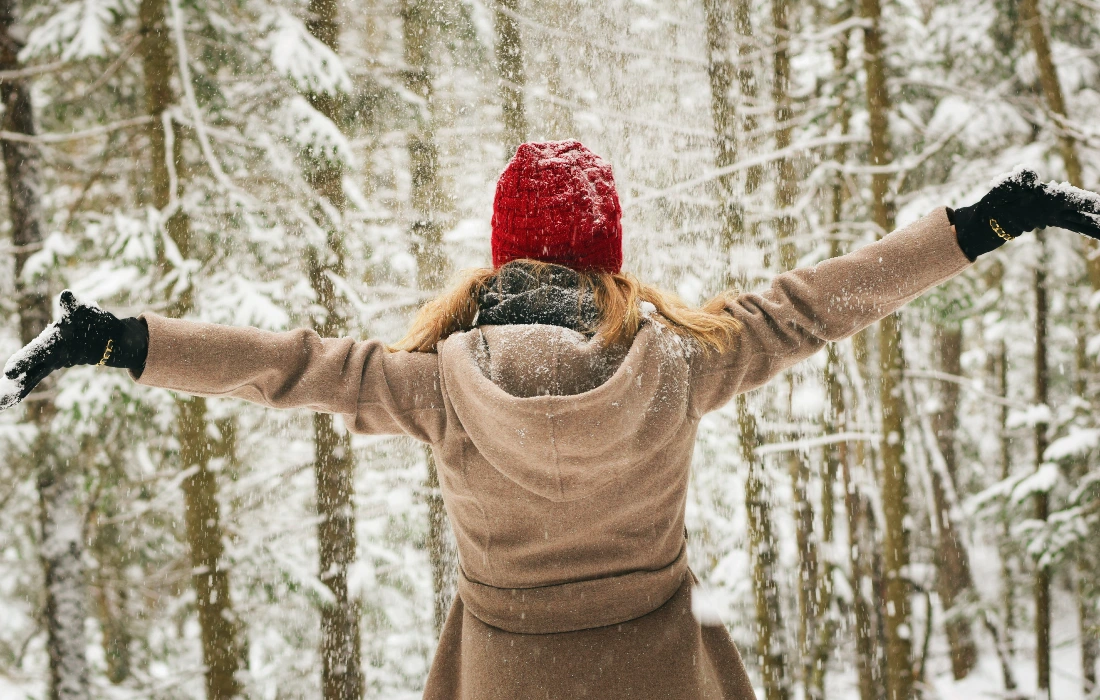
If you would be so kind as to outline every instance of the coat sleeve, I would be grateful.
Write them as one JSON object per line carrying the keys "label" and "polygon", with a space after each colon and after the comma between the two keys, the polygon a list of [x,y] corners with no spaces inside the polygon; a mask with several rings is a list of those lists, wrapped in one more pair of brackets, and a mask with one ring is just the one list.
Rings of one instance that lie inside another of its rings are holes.
{"label": "coat sleeve", "polygon": [[141,384],[207,397],[235,397],[273,408],[306,408],[320,412],[342,414],[350,431],[371,434],[407,434],[427,443],[441,440],[445,415],[440,386],[437,355],[428,353],[391,352],[378,340],[323,339],[311,329],[277,332],[165,318],[148,312],[142,316],[149,328],[149,349],[144,371],[136,380]]}
{"label": "coat sleeve", "polygon": [[967,268],[970,262],[958,246],[955,233],[942,207],[911,224],[849,254],[776,276],[767,290],[757,294],[742,294],[726,308],[743,326],[732,350],[723,353],[699,352],[692,365],[692,407],[699,415],[721,407],[736,395],[761,386],[778,373],[813,354],[827,342],[845,339]]}

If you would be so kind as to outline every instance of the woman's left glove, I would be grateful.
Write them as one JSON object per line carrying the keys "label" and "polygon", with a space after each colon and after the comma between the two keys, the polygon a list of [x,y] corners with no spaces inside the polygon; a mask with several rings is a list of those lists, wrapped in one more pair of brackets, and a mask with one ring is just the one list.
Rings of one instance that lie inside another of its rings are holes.
{"label": "woman's left glove", "polygon": [[139,374],[143,371],[148,350],[148,329],[144,321],[136,318],[121,319],[95,306],[78,302],[71,291],[65,290],[60,297],[62,315],[60,320],[47,326],[39,336],[9,359],[4,369],[4,379],[0,379],[0,410],[6,409],[22,400],[47,376],[60,368],[78,365],[94,365],[130,369]]}
{"label": "woman's left glove", "polygon": [[980,255],[991,251],[1027,231],[1050,226],[1067,229],[1100,240],[1100,195],[1064,184],[1042,184],[1034,170],[1019,169],[1001,179],[986,196],[973,205],[947,212],[955,228],[960,247],[972,262]]}

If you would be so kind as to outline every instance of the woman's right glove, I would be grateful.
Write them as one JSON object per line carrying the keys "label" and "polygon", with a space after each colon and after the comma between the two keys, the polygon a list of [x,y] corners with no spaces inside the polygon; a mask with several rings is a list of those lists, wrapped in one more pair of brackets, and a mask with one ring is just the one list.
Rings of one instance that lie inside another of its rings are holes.
{"label": "woman's right glove", "polygon": [[10,358],[4,368],[4,377],[0,379],[0,411],[20,402],[47,376],[58,369],[78,365],[95,365],[130,369],[139,374],[143,371],[148,350],[148,328],[143,320],[135,318],[120,319],[96,306],[78,302],[71,291],[65,290],[60,297],[62,315],[60,320],[47,326],[38,337]]}
{"label": "woman's right glove", "polygon": [[977,204],[948,211],[949,218],[954,226],[960,247],[971,261],[1029,230],[1051,226],[1067,229],[1100,240],[1100,195],[1065,184],[1042,184],[1034,170],[1021,168],[1004,177]]}

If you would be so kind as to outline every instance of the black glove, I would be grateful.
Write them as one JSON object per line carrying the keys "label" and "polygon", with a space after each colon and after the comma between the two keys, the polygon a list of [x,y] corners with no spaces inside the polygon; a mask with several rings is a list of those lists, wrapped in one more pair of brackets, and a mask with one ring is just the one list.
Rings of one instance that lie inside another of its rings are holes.
{"label": "black glove", "polygon": [[1100,240],[1100,195],[1066,185],[1040,183],[1037,174],[1029,169],[1020,169],[1003,179],[976,204],[947,212],[955,228],[960,247],[971,261],[1027,231],[1043,227],[1052,226],[1066,229]]}
{"label": "black glove", "polygon": [[139,374],[143,371],[148,349],[148,328],[144,321],[136,318],[119,319],[112,314],[94,306],[78,302],[71,291],[65,290],[60,297],[62,315],[60,320],[48,326],[38,337],[9,359],[4,371],[4,380],[0,380],[0,410],[6,409],[22,400],[47,376],[60,368],[91,364],[133,370]]}

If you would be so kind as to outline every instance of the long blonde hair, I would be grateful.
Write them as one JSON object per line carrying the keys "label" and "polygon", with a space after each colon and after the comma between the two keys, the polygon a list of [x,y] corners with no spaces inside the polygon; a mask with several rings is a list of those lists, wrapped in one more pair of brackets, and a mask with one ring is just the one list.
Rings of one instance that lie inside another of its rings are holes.
{"label": "long blonde hair", "polygon": [[[732,292],[723,293],[698,308],[690,306],[675,295],[641,282],[631,274],[595,271],[583,272],[577,271],[580,292],[591,290],[599,320],[595,328],[589,329],[611,344],[628,342],[635,336],[643,320],[643,303],[651,304],[665,326],[681,336],[695,341],[705,348],[720,352],[731,348],[741,328],[741,323],[726,311],[726,307],[736,294]],[[465,271],[451,289],[424,304],[419,310],[405,337],[390,349],[434,353],[439,343],[453,333],[473,328],[479,307],[479,297],[489,288],[501,269],[478,268]],[[525,259],[512,261],[506,265],[521,264],[540,280],[548,278],[553,265]]]}

